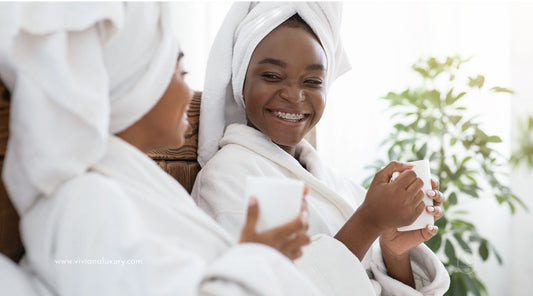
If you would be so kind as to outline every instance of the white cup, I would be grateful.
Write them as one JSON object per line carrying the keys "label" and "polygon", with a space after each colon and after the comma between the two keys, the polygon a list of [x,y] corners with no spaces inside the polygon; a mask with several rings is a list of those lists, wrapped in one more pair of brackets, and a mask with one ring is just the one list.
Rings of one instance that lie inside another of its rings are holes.
{"label": "white cup", "polygon": [[262,232],[280,226],[289,222],[294,219],[299,215],[301,208],[304,189],[304,182],[296,179],[267,177],[246,176],[245,193],[245,200],[249,201],[250,196],[256,197],[259,207],[259,215],[258,222],[256,226],[256,232]]}
{"label": "white cup", "polygon": [[[433,200],[427,196],[427,191],[432,189],[429,162],[428,160],[420,160],[407,163],[415,166],[412,169],[418,177],[422,179],[423,183],[422,191],[424,192],[424,196],[423,201],[426,206],[433,205]],[[422,214],[410,225],[398,228],[398,231],[407,231],[425,228],[428,224],[434,225],[434,217],[431,213],[430,215],[424,207]],[[392,176],[391,181],[393,181],[399,174],[399,172],[394,172]]]}

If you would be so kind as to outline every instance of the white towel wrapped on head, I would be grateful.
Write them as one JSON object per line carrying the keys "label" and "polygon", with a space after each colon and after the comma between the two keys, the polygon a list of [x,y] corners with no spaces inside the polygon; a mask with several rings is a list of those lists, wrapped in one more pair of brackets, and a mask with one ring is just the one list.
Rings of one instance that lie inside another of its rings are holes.
{"label": "white towel wrapped on head", "polygon": [[174,71],[178,53],[178,45],[172,30],[168,4],[126,3],[11,3],[0,5],[0,75],[11,93],[10,133],[3,173],[3,178],[12,201],[21,216],[40,198],[50,195],[64,182],[86,172],[89,167],[103,156],[109,134],[120,132],[138,120],[154,106],[164,92]]}

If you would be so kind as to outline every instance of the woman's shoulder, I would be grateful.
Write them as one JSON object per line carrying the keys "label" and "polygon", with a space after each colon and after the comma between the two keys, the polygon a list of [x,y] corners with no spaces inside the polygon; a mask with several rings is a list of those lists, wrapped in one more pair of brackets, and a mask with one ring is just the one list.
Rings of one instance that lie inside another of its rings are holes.
{"label": "woman's shoulder", "polygon": [[73,209],[75,208],[86,209],[93,208],[97,209],[100,208],[99,212],[101,213],[107,208],[113,208],[126,201],[126,194],[118,182],[106,176],[93,172],[89,172],[77,177],[73,178],[62,185],[55,193],[53,197],[55,199],[64,201],[66,206]]}
{"label": "woman's shoulder", "polygon": [[240,145],[234,144],[229,144],[224,146],[219,150],[215,154],[206,164],[203,169],[208,170],[224,170],[224,171],[236,169],[241,169],[260,162],[264,162],[266,160],[255,152]]}

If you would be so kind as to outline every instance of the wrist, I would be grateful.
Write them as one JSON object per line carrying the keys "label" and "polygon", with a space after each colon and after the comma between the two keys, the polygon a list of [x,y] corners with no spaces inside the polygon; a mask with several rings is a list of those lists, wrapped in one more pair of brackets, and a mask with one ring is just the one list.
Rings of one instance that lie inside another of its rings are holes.
{"label": "wrist", "polygon": [[337,233],[334,238],[341,242],[355,255],[361,260],[363,260],[363,258],[370,247],[380,235],[380,229],[371,223],[358,211],[356,211]]}
{"label": "wrist", "polygon": [[379,224],[375,219],[376,215],[371,211],[367,210],[367,207],[363,204],[356,210],[352,217],[352,218],[357,220],[360,224],[365,226],[366,230],[377,238],[385,232],[386,228]]}
{"label": "wrist", "polygon": [[416,288],[409,255],[409,252],[401,254],[396,254],[388,252],[387,248],[382,248],[382,258],[388,275],[393,278],[413,288]]}
{"label": "wrist", "polygon": [[410,256],[409,254],[409,250],[403,251],[397,249],[399,248],[391,247],[388,245],[387,240],[383,239],[382,235],[379,240],[381,252],[383,257],[388,259],[391,260],[398,261],[402,261],[409,260]]}

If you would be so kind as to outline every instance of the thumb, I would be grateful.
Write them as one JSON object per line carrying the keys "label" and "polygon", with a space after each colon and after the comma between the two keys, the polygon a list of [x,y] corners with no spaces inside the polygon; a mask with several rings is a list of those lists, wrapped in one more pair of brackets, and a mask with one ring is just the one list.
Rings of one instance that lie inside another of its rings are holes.
{"label": "thumb", "polygon": [[251,196],[249,200],[246,223],[244,228],[251,231],[255,231],[256,226],[259,214],[259,206],[257,200],[255,196]]}

